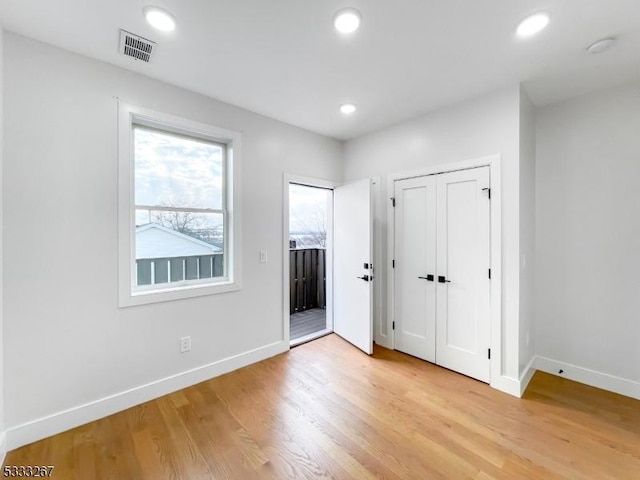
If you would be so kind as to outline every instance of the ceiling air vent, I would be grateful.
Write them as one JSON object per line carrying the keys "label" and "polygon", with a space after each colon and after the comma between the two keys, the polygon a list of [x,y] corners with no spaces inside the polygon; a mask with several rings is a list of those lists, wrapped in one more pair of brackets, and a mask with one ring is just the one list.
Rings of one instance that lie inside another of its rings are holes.
{"label": "ceiling air vent", "polygon": [[149,63],[155,51],[156,43],[144,38],[121,29],[120,42],[120,53],[134,58],[134,59]]}

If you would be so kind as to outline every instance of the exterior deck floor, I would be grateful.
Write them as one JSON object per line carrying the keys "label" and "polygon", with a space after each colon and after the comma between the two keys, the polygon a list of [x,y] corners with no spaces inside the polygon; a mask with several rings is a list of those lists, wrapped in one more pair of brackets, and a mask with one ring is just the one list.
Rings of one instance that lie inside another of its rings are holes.
{"label": "exterior deck floor", "polygon": [[290,339],[294,340],[322,330],[326,329],[326,310],[324,309],[317,308],[315,309],[307,310],[290,315]]}

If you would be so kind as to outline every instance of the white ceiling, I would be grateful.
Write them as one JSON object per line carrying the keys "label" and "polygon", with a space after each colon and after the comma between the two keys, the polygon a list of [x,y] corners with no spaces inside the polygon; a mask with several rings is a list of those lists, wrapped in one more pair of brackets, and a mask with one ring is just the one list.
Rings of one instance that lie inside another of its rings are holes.
{"label": "white ceiling", "polygon": [[[0,21],[6,30],[22,34],[156,78],[334,138],[349,139],[451,103],[522,82],[536,105],[543,105],[598,89],[640,79],[640,0],[169,0],[1,0]],[[120,27],[159,43],[153,64],[143,64],[117,53]],[[165,8],[175,15],[179,27],[168,35],[153,30],[143,18],[142,7],[151,3]],[[519,20],[541,9],[552,14],[550,26],[537,37],[521,40],[513,33]],[[339,35],[330,22],[335,12],[345,6],[358,7],[364,18],[360,29],[350,36]],[[605,54],[589,55],[584,49],[597,39],[612,35],[620,37],[616,48]],[[342,115],[337,107],[344,102],[354,102],[359,110],[349,118]]]}

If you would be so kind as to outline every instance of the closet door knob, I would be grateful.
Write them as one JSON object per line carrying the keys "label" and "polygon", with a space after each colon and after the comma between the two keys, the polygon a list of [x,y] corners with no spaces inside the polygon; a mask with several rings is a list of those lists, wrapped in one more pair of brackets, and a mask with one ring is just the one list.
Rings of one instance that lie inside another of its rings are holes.
{"label": "closet door knob", "polygon": [[434,275],[430,274],[429,273],[426,277],[424,276],[420,276],[417,278],[421,279],[424,279],[428,281],[434,281]]}
{"label": "closet door knob", "polygon": [[441,283],[451,283],[451,281],[446,279],[445,276],[438,276],[438,282]]}

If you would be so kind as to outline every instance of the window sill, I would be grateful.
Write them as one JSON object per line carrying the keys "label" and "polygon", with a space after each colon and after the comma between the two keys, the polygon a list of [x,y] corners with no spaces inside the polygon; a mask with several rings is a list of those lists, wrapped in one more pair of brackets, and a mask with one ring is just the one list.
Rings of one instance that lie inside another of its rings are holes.
{"label": "window sill", "polygon": [[120,308],[164,302],[172,301],[237,291],[241,289],[240,284],[236,282],[229,281],[214,284],[194,285],[186,287],[169,287],[165,289],[150,290],[133,292],[126,294],[121,294],[119,301]]}

